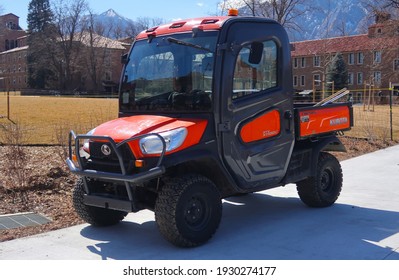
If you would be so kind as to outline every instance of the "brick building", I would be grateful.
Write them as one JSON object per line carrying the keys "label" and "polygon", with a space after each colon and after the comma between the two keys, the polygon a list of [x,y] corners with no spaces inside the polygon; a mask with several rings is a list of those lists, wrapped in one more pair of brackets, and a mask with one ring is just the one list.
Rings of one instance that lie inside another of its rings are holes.
{"label": "brick building", "polygon": [[[96,34],[91,34],[88,32],[84,32],[78,36],[79,38],[75,43],[82,45],[78,48],[83,51],[80,52],[81,62],[78,64],[82,65],[84,70],[78,73],[81,85],[85,90],[94,91],[98,90],[110,93],[114,93],[118,91],[119,81],[122,69],[121,56],[129,50],[130,46],[122,42],[115,40]],[[95,86],[91,73],[94,61],[97,66],[96,71],[96,77],[99,81]]]}
{"label": "brick building", "polygon": [[346,64],[348,72],[348,87],[355,101],[361,101],[370,91],[378,98],[377,102],[387,102],[387,97],[390,93],[390,86],[398,90],[399,86],[399,23],[388,18],[384,17],[383,19],[379,18],[375,24],[369,26],[367,34],[298,42],[292,43],[293,84],[296,91],[318,92],[319,97],[324,90],[325,95],[331,94],[327,89],[333,87],[332,83],[328,84],[326,80],[327,68],[335,54],[341,53]]}
{"label": "brick building", "polygon": [[[76,76],[74,87],[82,91],[116,92],[118,87],[122,65],[119,60],[122,54],[128,51],[130,45],[125,42],[121,42],[114,40],[95,34],[90,35],[87,32],[79,35],[75,43],[81,45],[79,54],[80,58],[79,64],[82,70],[74,75]],[[27,42],[28,40],[28,34],[19,27],[19,17],[13,14],[0,15],[0,91],[12,90],[25,91],[29,89],[28,84],[28,74],[27,59],[29,47]],[[88,69],[90,63],[88,59],[94,52],[99,71],[96,73],[97,77],[97,84],[93,84],[93,75],[90,76]]]}
{"label": "brick building", "polygon": [[26,88],[27,83],[27,69],[26,65],[27,49],[27,34],[19,25],[19,17],[11,13],[0,16],[0,91],[8,89],[21,89]]}

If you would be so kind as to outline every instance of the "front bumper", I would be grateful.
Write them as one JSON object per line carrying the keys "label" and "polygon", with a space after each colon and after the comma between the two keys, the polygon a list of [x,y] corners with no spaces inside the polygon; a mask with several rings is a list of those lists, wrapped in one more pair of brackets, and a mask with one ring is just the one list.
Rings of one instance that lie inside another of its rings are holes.
{"label": "front bumper", "polygon": [[[109,136],[76,135],[72,130],[69,135],[69,154],[66,160],[69,169],[72,173],[82,177],[83,179],[85,190],[84,203],[87,205],[124,211],[133,212],[137,211],[141,209],[138,204],[134,196],[134,190],[136,186],[147,181],[158,178],[165,173],[165,168],[162,163],[166,150],[166,143],[161,135],[154,133],[136,136],[117,143]],[[132,141],[138,140],[148,136],[154,136],[159,137],[163,145],[163,148],[156,165],[142,172],[134,174],[129,174],[125,166],[123,155],[120,147]],[[97,141],[108,144],[117,158],[121,173],[108,172],[85,168],[84,159],[80,156],[80,152],[82,145],[81,140]],[[87,182],[87,178],[93,178],[118,183],[124,184],[128,196],[128,200],[115,199],[106,195],[96,194],[91,193]],[[76,158],[72,157],[75,153]]]}

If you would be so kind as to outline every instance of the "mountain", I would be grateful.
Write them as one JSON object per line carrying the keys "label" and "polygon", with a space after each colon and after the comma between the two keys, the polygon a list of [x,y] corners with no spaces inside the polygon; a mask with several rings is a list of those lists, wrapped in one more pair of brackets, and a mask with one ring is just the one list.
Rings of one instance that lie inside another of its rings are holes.
{"label": "mountain", "polygon": [[[353,0],[306,0],[304,5],[299,5],[299,10],[304,12],[293,20],[299,26],[299,30],[287,29],[291,41],[297,41],[317,39],[347,35],[363,34],[367,32],[367,26],[375,19],[370,17],[363,1]],[[124,32],[138,23],[120,15],[112,9],[98,15],[94,15],[94,20],[97,25],[106,27],[111,38],[120,38],[123,31]],[[239,14],[250,14],[246,8],[242,7]],[[138,30],[144,29],[139,26]]]}
{"label": "mountain", "polygon": [[[316,39],[346,35],[353,35],[367,32],[367,27],[370,22],[367,10],[362,2],[357,0],[307,0],[304,4],[298,5],[298,9],[301,13],[301,15],[294,18],[294,24],[298,26],[298,30],[295,30],[287,28],[291,41],[298,41]],[[248,9],[243,6],[240,10],[240,14],[250,14]]]}
{"label": "mountain", "polygon": [[109,24],[109,25],[125,27],[129,25],[129,24],[133,22],[131,19],[124,17],[120,15],[112,9],[110,9],[105,12],[101,14],[96,17],[96,20],[105,24]]}
{"label": "mountain", "polygon": [[300,8],[306,11],[298,20],[301,24],[301,31],[290,31],[290,38],[297,41],[300,40],[316,39],[348,35],[353,35],[367,32],[367,27],[370,23],[371,19],[365,6],[361,1],[355,0],[337,0],[333,1],[329,0],[313,0],[311,10],[307,10],[303,7]]}
{"label": "mountain", "polygon": [[122,33],[123,33],[134,25],[134,21],[128,18],[122,16],[112,9],[110,9],[105,12],[98,15],[97,14],[93,15],[93,18],[95,26],[99,27],[99,26],[104,28],[104,32],[108,34],[105,34],[113,39],[121,37]]}

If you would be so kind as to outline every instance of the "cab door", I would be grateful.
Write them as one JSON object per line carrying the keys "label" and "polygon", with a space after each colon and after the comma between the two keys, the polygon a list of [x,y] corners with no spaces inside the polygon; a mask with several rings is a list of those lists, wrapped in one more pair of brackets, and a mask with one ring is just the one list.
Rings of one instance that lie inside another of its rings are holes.
{"label": "cab door", "polygon": [[221,36],[225,38],[225,43],[220,45],[224,47],[220,87],[220,104],[221,109],[219,131],[223,160],[239,187],[245,191],[270,188],[278,185],[285,175],[294,144],[294,137],[292,93],[293,93],[291,77],[290,53],[288,41],[285,31],[277,23],[267,20],[244,19],[232,20]]}

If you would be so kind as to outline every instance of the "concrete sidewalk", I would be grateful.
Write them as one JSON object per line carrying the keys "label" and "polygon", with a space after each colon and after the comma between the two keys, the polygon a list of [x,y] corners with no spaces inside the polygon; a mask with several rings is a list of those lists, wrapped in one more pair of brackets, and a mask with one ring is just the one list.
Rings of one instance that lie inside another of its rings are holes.
{"label": "concrete sidewalk", "polygon": [[173,260],[180,259],[190,260],[203,259],[226,259],[317,260],[348,260],[352,259],[363,260],[399,260],[399,146],[396,146],[342,162],[344,174],[344,185],[342,194],[334,206],[322,209],[307,208],[299,199],[294,185],[240,197],[228,198],[223,205],[223,215],[220,227],[212,240],[201,247],[190,249],[183,249],[172,246],[161,237],[156,226],[153,213],[148,211],[131,214],[121,224],[108,228],[95,228],[85,224],[34,236],[0,243],[0,260],[45,260],[49,259],[68,260],[91,259],[95,260],[106,259],[156,260],[163,259]]}

